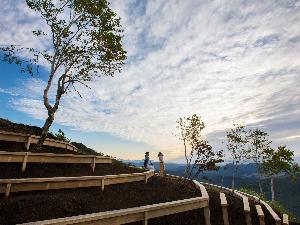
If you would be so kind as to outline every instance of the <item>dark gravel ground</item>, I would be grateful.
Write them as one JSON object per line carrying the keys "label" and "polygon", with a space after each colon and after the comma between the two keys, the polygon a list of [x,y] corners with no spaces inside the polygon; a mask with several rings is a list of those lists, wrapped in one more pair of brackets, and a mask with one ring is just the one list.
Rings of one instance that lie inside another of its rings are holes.
{"label": "dark gravel ground", "polygon": [[[108,187],[103,191],[98,188],[84,188],[43,191],[16,193],[12,193],[9,198],[0,197],[0,224],[6,225],[34,221],[56,218],[78,215],[111,210],[116,209],[121,209],[139,206],[171,201],[201,196],[201,193],[190,183],[183,183],[173,179],[163,178],[155,176],[149,179],[148,183],[140,182],[112,185]],[[171,216],[176,220],[180,219],[180,214]],[[155,223],[152,224],[169,224],[170,220],[166,223]],[[179,223],[182,224],[195,224],[193,223]],[[199,217],[196,212],[194,217]],[[191,212],[188,212],[189,219]],[[192,217],[188,220],[191,221]],[[159,220],[165,220],[163,218]]]}
{"label": "dark gravel ground", "polygon": [[[28,152],[26,151],[32,152],[35,145],[36,144],[31,144],[29,150],[27,150],[24,143],[2,141],[1,141],[0,142],[0,151],[15,152]],[[79,154],[79,153],[69,150],[62,148],[47,146],[43,146],[41,151],[39,152],[44,153],[48,153],[65,154]]]}
{"label": "dark gravel ground", "polygon": [[93,173],[90,164],[72,164],[50,163],[29,163],[27,164],[25,172],[21,172],[22,163],[0,163],[0,179],[26,178],[56,177],[66,177],[89,176],[98,176],[120,174],[126,174],[144,172],[145,170],[135,167],[129,167],[128,165],[115,160],[114,159],[112,164],[96,164],[95,171]]}

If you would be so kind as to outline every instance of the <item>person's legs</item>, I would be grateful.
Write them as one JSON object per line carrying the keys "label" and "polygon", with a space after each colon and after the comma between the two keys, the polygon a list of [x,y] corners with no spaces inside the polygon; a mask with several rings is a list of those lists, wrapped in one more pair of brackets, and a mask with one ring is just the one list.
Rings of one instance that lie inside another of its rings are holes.
{"label": "person's legs", "polygon": [[160,162],[160,170],[159,175],[162,176],[164,175],[164,163],[162,162]]}

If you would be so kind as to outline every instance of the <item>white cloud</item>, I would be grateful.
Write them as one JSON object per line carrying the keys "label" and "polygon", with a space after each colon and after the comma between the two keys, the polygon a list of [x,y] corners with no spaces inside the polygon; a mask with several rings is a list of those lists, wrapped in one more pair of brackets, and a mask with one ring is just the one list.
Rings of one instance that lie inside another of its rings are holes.
{"label": "white cloud", "polygon": [[[209,137],[229,127],[233,120],[242,120],[248,124],[265,125],[269,121],[277,121],[290,117],[295,119],[299,118],[300,94],[298,89],[300,82],[300,26],[300,7],[298,3],[288,5],[283,1],[206,1],[127,1],[115,0],[112,5],[121,17],[125,35],[125,46],[128,52],[129,60],[122,73],[113,78],[102,78],[91,84],[92,90],[81,88],[84,98],[80,99],[74,92],[65,97],[55,118],[58,122],[82,130],[109,132],[122,137],[146,143],[167,152],[168,158],[175,158],[181,153],[178,141],[174,135],[176,125],[175,121],[181,116],[188,116],[195,112],[202,116],[207,126],[206,133]],[[23,15],[24,19],[33,15],[23,9],[6,6],[7,13],[3,15],[0,9],[0,22],[4,16],[7,25],[1,25],[0,37],[6,32],[4,41],[12,42],[16,40],[14,33],[19,29],[27,31],[18,37],[19,43],[28,43],[39,46],[46,45],[28,36],[27,30],[42,24],[38,19],[28,21],[22,29],[23,18],[16,20],[8,13]],[[35,83],[29,82],[25,85],[26,90],[33,92],[35,97],[26,96],[11,101],[15,108],[36,118],[43,118],[45,114],[40,99],[41,82],[35,79]],[[280,127],[264,126],[282,138]],[[300,129],[300,126],[286,129],[287,133]],[[215,144],[219,141],[214,138]]]}

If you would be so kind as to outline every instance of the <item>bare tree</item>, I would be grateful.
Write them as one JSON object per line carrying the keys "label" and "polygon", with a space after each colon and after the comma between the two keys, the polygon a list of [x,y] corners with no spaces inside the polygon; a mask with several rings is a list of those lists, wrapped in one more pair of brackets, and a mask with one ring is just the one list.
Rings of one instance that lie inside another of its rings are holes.
{"label": "bare tree", "polygon": [[[10,63],[14,63],[21,66],[21,73],[27,72],[33,75],[41,59],[47,62],[50,68],[47,84],[43,93],[43,101],[48,113],[48,116],[44,124],[41,135],[35,150],[40,150],[47,135],[49,129],[54,120],[54,116],[59,106],[62,96],[72,89],[76,91],[81,98],[77,85],[82,85],[88,87],[87,82],[92,81],[95,77],[103,75],[109,76],[113,76],[116,71],[120,71],[126,58],[126,51],[124,51],[121,43],[123,31],[120,24],[120,20],[110,8],[108,0],[62,0],[58,1],[50,0],[26,0],[27,6],[31,9],[40,14],[41,18],[45,21],[48,27],[33,31],[33,34],[37,36],[47,36],[51,41],[51,45],[48,49],[42,50],[31,48],[21,48],[13,45],[1,47],[1,49],[4,53],[4,61]],[[56,81],[56,95],[53,102],[49,96],[49,90],[54,84]],[[26,59],[19,57],[20,51],[27,51],[32,54],[32,58]],[[49,29],[50,33],[45,32]]]}
{"label": "bare tree", "polygon": [[248,139],[248,135],[244,125],[238,124],[234,124],[234,128],[233,128],[228,132],[227,133],[227,148],[231,156],[233,166],[232,183],[232,190],[236,189],[235,188],[235,179],[238,169],[239,166],[242,161],[250,158],[250,152],[249,148],[247,148]]}
{"label": "bare tree", "polygon": [[184,153],[186,161],[186,168],[184,173],[184,177],[191,180],[198,176],[203,172],[209,170],[217,170],[219,167],[216,165],[224,160],[221,158],[223,157],[222,150],[218,151],[213,151],[212,146],[208,144],[209,143],[202,138],[201,132],[205,127],[205,125],[201,118],[195,114],[191,117],[185,118],[179,118],[177,121],[177,127],[180,132],[180,138],[183,142],[184,148]]}

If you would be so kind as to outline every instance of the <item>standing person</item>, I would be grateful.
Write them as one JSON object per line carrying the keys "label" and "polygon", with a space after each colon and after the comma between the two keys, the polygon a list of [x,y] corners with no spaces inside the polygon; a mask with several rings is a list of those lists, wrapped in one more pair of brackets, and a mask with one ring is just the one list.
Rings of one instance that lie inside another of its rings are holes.
{"label": "standing person", "polygon": [[149,158],[149,152],[146,152],[145,155],[144,164],[144,168],[147,169],[148,168]]}
{"label": "standing person", "polygon": [[164,153],[160,152],[159,151],[158,156],[160,164],[160,170],[159,175],[162,176],[164,175],[164,165],[163,154]]}

